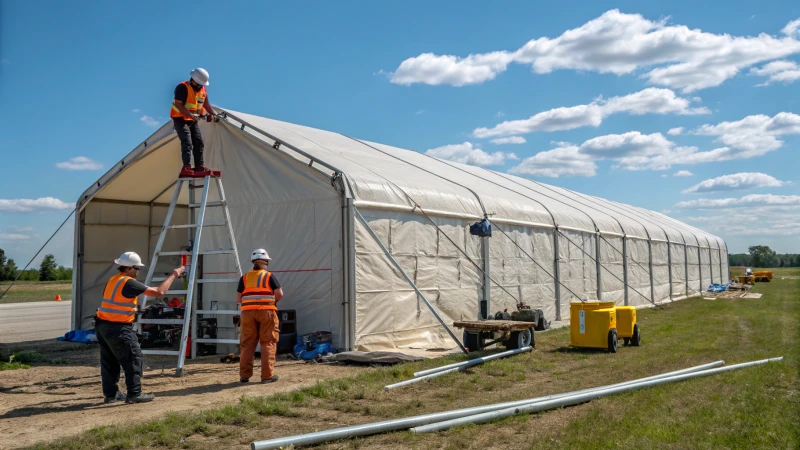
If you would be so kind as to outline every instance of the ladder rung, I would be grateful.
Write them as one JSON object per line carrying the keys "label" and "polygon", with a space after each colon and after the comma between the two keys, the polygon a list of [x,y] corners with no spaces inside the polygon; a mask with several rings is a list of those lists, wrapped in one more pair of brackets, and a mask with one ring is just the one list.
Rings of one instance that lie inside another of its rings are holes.
{"label": "ladder rung", "polygon": [[163,324],[182,325],[185,323],[185,319],[138,319],[137,323],[144,324]]}
{"label": "ladder rung", "polygon": [[165,292],[165,295],[184,295],[188,294],[188,290],[169,290]]}
{"label": "ladder rung", "polygon": [[152,282],[161,282],[165,281],[168,277],[153,277],[151,281]]}
{"label": "ladder rung", "polygon": [[194,311],[198,314],[207,314],[228,315],[236,315],[241,313],[241,311],[237,310],[196,310],[198,311]]}
{"label": "ladder rung", "polygon": [[141,349],[142,353],[148,355],[163,355],[176,356],[180,355],[180,351],[164,350],[163,350]]}
{"label": "ladder rung", "polygon": [[[208,207],[213,207],[224,206],[226,202],[220,201],[214,201],[210,202],[207,202],[206,205]],[[191,208],[198,208],[202,205],[199,203],[193,203],[188,205],[190,209]]]}
{"label": "ladder rung", "polygon": [[236,344],[237,346],[241,342],[237,339],[220,339],[200,338],[196,338],[198,339],[193,339],[193,342],[200,343],[211,343],[232,344]]}
{"label": "ladder rung", "polygon": [[237,283],[240,279],[238,278],[234,278],[236,279],[230,278],[232,279],[200,279],[196,281],[199,283]]}
{"label": "ladder rung", "polygon": [[[197,228],[197,224],[183,224],[181,225],[172,225],[165,228],[169,229],[180,229]],[[224,226],[227,224],[224,222],[209,222],[203,224],[203,227]]]}
{"label": "ladder rung", "polygon": [[[189,251],[177,251],[173,252],[159,252],[157,256],[181,256],[186,255],[191,256],[193,253]],[[220,254],[232,254],[234,250],[230,249],[231,250],[219,250],[203,251],[197,253],[201,255]]]}

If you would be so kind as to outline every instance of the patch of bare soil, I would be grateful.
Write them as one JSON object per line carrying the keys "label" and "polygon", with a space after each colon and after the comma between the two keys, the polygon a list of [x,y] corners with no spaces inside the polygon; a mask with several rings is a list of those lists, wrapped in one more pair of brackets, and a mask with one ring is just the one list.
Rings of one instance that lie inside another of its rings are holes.
{"label": "patch of bare soil", "polygon": [[[75,434],[100,425],[137,423],[163,416],[170,412],[207,409],[237,403],[242,396],[270,395],[311,385],[320,380],[355,375],[360,369],[356,367],[312,364],[289,360],[276,362],[276,373],[281,377],[277,383],[263,385],[259,383],[239,383],[238,364],[221,364],[218,357],[203,357],[187,363],[181,378],[174,376],[174,360],[147,356],[142,390],[156,394],[154,402],[135,405],[103,403],[99,364],[99,348],[81,349],[69,344],[62,344],[64,351],[57,351],[58,344],[49,344],[47,349],[37,348],[44,355],[58,354],[57,365],[38,365],[25,370],[0,371],[0,448],[18,448]],[[257,380],[260,366],[257,360],[255,375],[251,380]],[[124,375],[120,382],[121,391],[125,392]]]}

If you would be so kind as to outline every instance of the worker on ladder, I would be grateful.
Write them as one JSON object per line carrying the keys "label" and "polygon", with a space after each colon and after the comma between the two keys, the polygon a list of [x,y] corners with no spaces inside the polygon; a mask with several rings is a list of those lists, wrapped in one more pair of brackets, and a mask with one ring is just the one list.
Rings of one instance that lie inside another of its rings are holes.
{"label": "worker on ladder", "polygon": [[233,319],[239,321],[241,326],[240,349],[240,382],[248,382],[253,373],[254,357],[257,344],[261,343],[261,383],[270,383],[278,380],[278,376],[274,374],[274,367],[279,337],[279,322],[276,303],[283,297],[283,289],[273,274],[266,270],[271,259],[265,249],[255,249],[250,257],[254,265],[253,269],[241,277],[238,286],[237,302],[241,307],[241,316]]}
{"label": "worker on ladder", "polygon": [[[170,116],[174,123],[174,128],[180,140],[183,166],[179,176],[193,177],[211,175],[210,171],[204,164],[203,158],[204,142],[198,126],[198,121],[205,111],[208,123],[213,120],[214,112],[208,99],[206,88],[209,84],[209,74],[204,68],[196,68],[190,72],[190,79],[177,85],[174,92],[174,98],[170,112]],[[194,157],[194,170],[190,164],[192,153]]]}
{"label": "worker on ladder", "polygon": [[[127,403],[141,403],[153,400],[155,395],[141,393],[141,379],[143,371],[143,355],[133,326],[139,295],[144,294],[151,297],[161,297],[166,293],[175,279],[183,274],[185,269],[181,267],[174,269],[171,275],[157,288],[148,287],[136,280],[137,271],[144,267],[140,256],[134,252],[126,252],[113,262],[118,265],[118,272],[105,285],[102,302],[95,315],[95,332],[100,347],[102,387],[106,403],[113,403],[123,400]],[[127,390],[127,395],[119,391],[120,365],[125,374]]]}

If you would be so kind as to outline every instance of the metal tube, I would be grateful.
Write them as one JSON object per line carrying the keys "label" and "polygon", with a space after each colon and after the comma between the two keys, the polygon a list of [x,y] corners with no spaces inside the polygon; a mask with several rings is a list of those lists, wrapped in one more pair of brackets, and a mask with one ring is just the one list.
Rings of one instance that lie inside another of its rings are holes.
{"label": "metal tube", "polygon": [[384,245],[380,239],[361,214],[358,208],[353,208],[358,219],[366,229],[390,261],[415,291],[417,294],[424,302],[435,317],[445,329],[450,336],[464,353],[469,353],[453,332],[444,321],[432,305],[417,287]]}
{"label": "metal tube", "polygon": [[480,363],[516,354],[526,350],[524,349],[531,349],[531,347],[525,347],[521,349],[511,350],[482,357],[438,367],[417,372],[413,374],[414,377],[418,377],[454,368],[462,367],[474,362]]}
{"label": "metal tube", "polygon": [[452,365],[446,366],[428,371],[425,375],[417,376],[415,373],[415,378],[384,386],[384,390],[388,390],[413,384],[428,379],[455,372],[474,366],[481,364],[486,361],[516,354],[524,352],[531,351],[532,347],[528,346],[522,348],[496,354],[459,363]]}
{"label": "metal tube", "polygon": [[664,377],[654,380],[642,381],[622,386],[602,389],[580,394],[575,394],[560,398],[479,414],[416,427],[410,430],[415,433],[420,433],[445,430],[455,426],[467,424],[483,423],[521,413],[531,413],[584,403],[591,400],[606,396],[689,379],[704,376],[711,375],[781,360],[784,358],[779,357],[718,368],[674,376]]}
{"label": "metal tube", "polygon": [[680,370],[606,386],[590,388],[565,394],[560,394],[519,401],[509,402],[454,410],[364,424],[274,439],[252,442],[251,450],[265,450],[291,446],[311,445],[341,439],[406,429],[413,427],[476,414],[557,398],[600,389],[630,384],[643,381],[698,371],[723,365],[724,360]]}

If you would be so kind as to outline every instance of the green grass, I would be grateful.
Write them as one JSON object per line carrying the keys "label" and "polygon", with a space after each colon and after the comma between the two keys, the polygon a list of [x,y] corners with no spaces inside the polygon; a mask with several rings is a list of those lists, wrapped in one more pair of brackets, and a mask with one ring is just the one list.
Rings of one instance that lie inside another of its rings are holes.
{"label": "green grass", "polygon": [[[202,412],[173,414],[144,424],[102,427],[37,448],[49,449],[134,448],[244,448],[252,441],[425,413],[546,395],[623,381],[723,359],[730,364],[784,355],[785,361],[602,398],[583,405],[510,418],[488,424],[466,426],[439,433],[420,435],[398,432],[321,445],[315,448],[440,448],[444,449],[523,448],[595,449],[618,448],[800,448],[800,400],[798,372],[800,368],[800,269],[778,269],[772,283],[758,283],[753,290],[765,294],[761,299],[719,299],[712,301],[696,298],[638,312],[643,339],[642,347],[621,347],[617,354],[568,348],[568,328],[537,334],[537,350],[385,393],[382,386],[409,378],[417,371],[465,359],[462,355],[392,367],[366,370],[353,377],[320,382],[300,390],[266,397],[244,397],[236,404]],[[798,277],[781,280],[780,276]]]}
{"label": "green grass", "polygon": [[[54,301],[56,295],[60,295],[63,301],[70,301],[72,298],[72,283],[68,281],[40,282],[26,281],[18,281],[0,300],[0,304],[50,301]],[[10,282],[0,282],[0,295],[10,286]]]}
{"label": "green grass", "polygon": [[10,370],[25,369],[29,369],[30,367],[29,365],[18,362],[0,362],[0,371]]}

